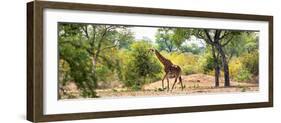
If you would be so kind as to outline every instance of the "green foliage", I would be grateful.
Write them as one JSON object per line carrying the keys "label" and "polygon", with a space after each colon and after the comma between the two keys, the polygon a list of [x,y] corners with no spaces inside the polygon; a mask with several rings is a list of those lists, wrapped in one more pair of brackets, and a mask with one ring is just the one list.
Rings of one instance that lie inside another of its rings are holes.
{"label": "green foliage", "polygon": [[239,32],[238,34],[236,33],[233,37],[231,42],[227,44],[224,48],[224,51],[228,54],[229,58],[229,60],[233,57],[239,57],[245,53],[248,52],[256,52],[254,51],[258,50],[258,37],[257,33],[251,32]]}
{"label": "green foliage", "polygon": [[138,90],[144,84],[148,82],[151,82],[156,80],[159,79],[159,73],[161,73],[161,67],[159,63],[154,57],[147,52],[147,50],[152,46],[147,42],[143,41],[139,41],[132,44],[129,51],[125,51],[127,52],[127,57],[122,57],[127,59],[123,60],[121,71],[122,75],[121,78],[125,84],[126,86],[130,87],[134,90]]}
{"label": "green foliage", "polygon": [[214,59],[211,53],[210,52],[206,52],[200,56],[199,61],[199,65],[201,68],[204,74],[206,74],[212,71],[213,71],[215,65],[214,63]]}
{"label": "green foliage", "polygon": [[160,51],[164,50],[168,52],[171,52],[175,50],[176,49],[176,45],[173,39],[173,30],[172,32],[171,28],[159,28],[155,37],[156,37],[156,43],[158,44],[158,48]]}
{"label": "green foliage", "polygon": [[236,58],[232,59],[229,63],[229,69],[230,77],[235,79],[236,81],[237,79],[237,77],[242,69],[246,69],[243,67],[243,65],[239,58]]}
{"label": "green foliage", "polygon": [[131,88],[133,91],[137,91],[141,90],[141,85],[135,84],[131,86]]}
{"label": "green foliage", "polygon": [[133,33],[128,29],[122,29],[124,30],[119,30],[118,34],[117,32],[116,35],[115,39],[119,39],[118,40],[119,45],[118,45],[120,49],[128,49],[131,44],[132,44],[134,40]]}
{"label": "green foliage", "polygon": [[97,80],[98,78],[98,81],[106,81],[110,79],[108,78],[112,77],[110,75],[114,73],[110,70],[112,69],[110,69],[106,66],[100,66],[96,68],[96,76],[98,76]]}
{"label": "green foliage", "polygon": [[182,46],[183,42],[187,39],[189,39],[192,35],[191,36],[193,29],[179,28],[174,28],[172,29],[173,31],[172,40],[176,46],[176,47],[180,49]]}
{"label": "green foliage", "polygon": [[229,64],[230,72],[230,74],[233,79],[237,81],[246,81],[250,80],[253,76],[254,75],[258,75],[258,54],[257,52],[254,52],[250,53],[245,53],[243,54],[239,57],[232,60],[231,61]]}
{"label": "green foliage", "polygon": [[237,76],[236,75],[234,79],[238,81],[246,81],[251,79],[251,73],[246,69],[240,69],[240,70]]}
{"label": "green foliage", "polygon": [[191,65],[187,65],[183,67],[183,73],[186,75],[195,74],[196,72],[194,68],[195,67]]}
{"label": "green foliage", "polygon": [[96,86],[96,78],[94,75],[92,67],[92,60],[89,56],[89,55],[85,50],[78,48],[76,48],[68,44],[64,44],[67,46],[61,46],[60,51],[62,57],[69,65],[69,76],[75,81],[79,88],[81,88],[83,97],[96,97],[96,95],[94,91],[93,90]]}
{"label": "green foliage", "polygon": [[158,48],[159,51],[164,51],[171,52],[175,51],[188,52],[195,54],[197,54],[201,53],[202,49],[202,47],[199,47],[198,44],[194,43],[188,44],[187,41],[188,43],[187,39],[192,39],[192,40],[196,39],[196,37],[192,35],[193,31],[193,29],[179,28],[159,28],[155,37],[156,37],[156,41]]}
{"label": "green foliage", "polygon": [[69,65],[65,60],[61,59],[59,61],[59,74],[60,72],[59,77],[59,81],[62,86],[65,86],[67,82],[71,80],[72,79],[70,75],[70,67]]}
{"label": "green foliage", "polygon": [[199,47],[197,44],[193,43],[189,44],[191,45],[184,45],[180,47],[180,51],[183,52],[187,52],[198,55],[198,54],[202,53],[202,52],[204,48],[203,47]]}
{"label": "green foliage", "polygon": [[133,37],[133,33],[128,30],[122,26],[101,25],[87,24],[80,24],[60,23],[58,29],[59,27],[59,52],[60,61],[67,62],[63,64],[59,64],[59,68],[60,74],[59,76],[62,87],[68,81],[74,81],[79,88],[81,92],[80,96],[87,97],[96,97],[95,89],[97,88],[97,81],[105,81],[109,80],[113,78],[110,74],[114,75],[115,68],[117,63],[116,58],[112,57],[117,53],[113,51],[119,48],[126,48],[132,43]]}
{"label": "green foliage", "polygon": [[259,71],[259,58],[258,51],[256,50],[254,51],[250,52],[252,53],[247,53],[243,54],[240,58],[243,65],[243,67],[244,67],[251,73],[255,75],[258,75]]}

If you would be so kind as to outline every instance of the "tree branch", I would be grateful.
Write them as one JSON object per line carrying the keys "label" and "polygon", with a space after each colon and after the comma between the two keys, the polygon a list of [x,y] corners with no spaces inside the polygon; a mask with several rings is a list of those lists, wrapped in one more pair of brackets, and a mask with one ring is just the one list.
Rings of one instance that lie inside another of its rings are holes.
{"label": "tree branch", "polygon": [[97,49],[97,50],[94,56],[94,60],[96,60],[99,55],[99,54],[101,50],[101,48],[100,50],[101,46],[102,42],[101,44],[102,40],[104,40],[105,35],[106,35],[109,28],[110,27],[105,27],[105,29],[98,43],[99,43]]}
{"label": "tree branch", "polygon": [[219,40],[220,38],[220,40],[224,38],[230,34],[232,33],[225,31],[224,30],[224,34],[221,36],[220,36]]}
{"label": "tree branch", "polygon": [[118,46],[116,44],[114,45],[105,47],[100,50],[103,50],[108,49]]}
{"label": "tree branch", "polygon": [[200,32],[199,30],[196,34],[196,37],[201,38],[199,39],[207,40],[204,36],[200,34]]}
{"label": "tree branch", "polygon": [[233,38],[235,36],[233,36],[223,44],[221,44],[222,47],[226,46]]}
{"label": "tree branch", "polygon": [[218,42],[220,40],[221,30],[217,30],[215,31],[214,42]]}
{"label": "tree branch", "polygon": [[75,42],[69,41],[60,41],[59,44],[69,44],[77,48],[85,48],[80,45],[73,43]]}
{"label": "tree branch", "polygon": [[232,58],[234,53],[232,51],[230,54],[230,56],[229,56],[227,61],[229,62]]}
{"label": "tree branch", "polygon": [[90,38],[88,32],[87,25],[86,25],[82,27],[83,32],[84,30],[85,36],[89,41]]}
{"label": "tree branch", "polygon": [[208,30],[204,29],[204,31],[208,39],[206,40],[205,41],[210,44],[213,45],[214,45],[214,42],[213,42],[209,33]]}
{"label": "tree branch", "polygon": [[94,54],[94,50],[93,52],[94,48],[94,46],[96,39],[96,29],[95,25],[91,24],[91,25],[93,29],[93,33],[92,31],[93,37],[92,35],[92,39],[91,41],[89,36],[89,42],[90,40],[89,45],[90,43],[90,48],[87,48],[87,50],[90,54]]}

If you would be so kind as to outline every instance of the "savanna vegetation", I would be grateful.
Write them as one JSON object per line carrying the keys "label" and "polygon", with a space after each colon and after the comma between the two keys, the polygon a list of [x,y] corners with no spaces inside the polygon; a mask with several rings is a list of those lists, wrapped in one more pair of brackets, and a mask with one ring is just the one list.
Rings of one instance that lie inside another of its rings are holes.
{"label": "savanna vegetation", "polygon": [[[202,78],[209,77],[208,82],[211,83],[210,88],[215,89],[218,87],[229,88],[233,87],[242,88],[242,91],[247,91],[247,87],[244,83],[254,83],[257,87],[258,83],[259,67],[258,48],[259,32],[212,29],[169,28],[157,28],[153,39],[144,36],[142,39],[137,39],[131,26],[108,25],[86,24],[58,23],[59,67],[59,99],[80,98],[88,98],[103,97],[103,93],[107,92],[114,93],[128,93],[134,96],[140,93],[145,93],[139,95],[150,95],[149,92],[160,92],[166,90],[154,83],[160,82],[164,74],[163,66],[155,56],[155,54],[148,52],[148,49],[153,48],[157,49],[164,57],[170,60],[181,68],[185,88],[183,92],[193,89],[202,89],[200,83],[203,83]],[[189,80],[196,75],[201,76],[191,80]],[[193,83],[191,86],[187,83]],[[149,28],[147,27],[138,27],[141,28]]]}

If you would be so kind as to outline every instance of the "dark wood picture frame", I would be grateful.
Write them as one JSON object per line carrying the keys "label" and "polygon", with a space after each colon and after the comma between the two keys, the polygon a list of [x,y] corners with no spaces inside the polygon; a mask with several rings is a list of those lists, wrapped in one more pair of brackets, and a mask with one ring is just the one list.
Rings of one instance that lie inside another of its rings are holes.
{"label": "dark wood picture frame", "polygon": [[[192,112],[209,111],[220,110],[241,109],[248,108],[271,107],[273,106],[273,16],[254,15],[240,14],[226,13],[208,12],[194,11],[178,10],[162,9],[148,8],[130,7],[120,6],[98,5],[91,4],[69,3],[56,2],[36,1],[27,3],[27,120],[34,122],[59,121],[64,120],[70,120],[89,119],[96,118],[119,117],[128,116],[151,115],[162,114],[179,113]],[[239,104],[213,105],[204,106],[182,107],[171,108],[171,107],[155,109],[128,110],[84,113],[61,114],[51,115],[45,115],[43,112],[43,80],[44,76],[43,71],[43,64],[44,66],[43,57],[43,12],[45,8],[58,9],[74,10],[93,11],[114,12],[121,13],[137,13],[142,14],[161,15],[184,16],[193,17],[216,18],[224,19],[243,20],[250,20],[265,21],[269,23],[269,40],[269,65],[268,67],[269,71],[268,76],[269,74],[268,86],[269,84],[268,102],[247,103]]]}

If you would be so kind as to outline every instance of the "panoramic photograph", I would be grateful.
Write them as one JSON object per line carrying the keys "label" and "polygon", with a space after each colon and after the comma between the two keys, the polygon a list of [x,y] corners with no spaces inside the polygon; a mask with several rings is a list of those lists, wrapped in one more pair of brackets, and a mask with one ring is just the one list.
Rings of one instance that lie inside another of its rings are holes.
{"label": "panoramic photograph", "polygon": [[242,93],[259,91],[259,31],[198,28],[170,27],[143,26],[125,25],[96,24],[86,23],[70,23],[60,22],[58,25],[58,100],[69,99],[106,98],[139,97],[150,96],[169,96],[205,94]]}

